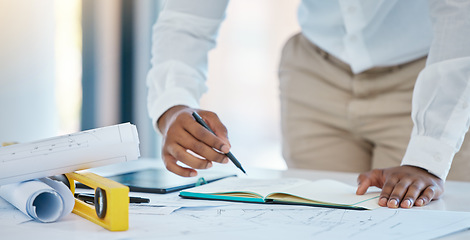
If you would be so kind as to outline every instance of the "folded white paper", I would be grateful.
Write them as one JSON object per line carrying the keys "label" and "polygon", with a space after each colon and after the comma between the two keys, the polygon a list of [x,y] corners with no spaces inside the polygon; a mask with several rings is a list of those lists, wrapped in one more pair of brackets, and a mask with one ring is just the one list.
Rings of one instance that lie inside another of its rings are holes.
{"label": "folded white paper", "polygon": [[43,178],[41,179],[30,180],[22,182],[4,185],[0,187],[0,196],[24,213],[34,219],[41,222],[53,222],[72,212],[74,205],[74,197],[71,191],[63,182],[52,180],[48,178]]}
{"label": "folded white paper", "polygon": [[40,178],[62,174],[84,169],[137,159],[140,155],[139,146],[139,141],[136,126],[129,123],[94,129],[38,141],[29,143],[21,143],[0,148],[0,185],[14,183],[32,179]]}

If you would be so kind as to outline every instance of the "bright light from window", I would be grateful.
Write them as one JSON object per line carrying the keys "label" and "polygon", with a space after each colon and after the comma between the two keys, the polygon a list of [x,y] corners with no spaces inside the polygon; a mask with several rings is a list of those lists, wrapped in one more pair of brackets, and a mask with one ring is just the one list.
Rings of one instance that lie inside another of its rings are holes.
{"label": "bright light from window", "polygon": [[281,50],[288,38],[300,30],[296,16],[299,0],[294,1],[250,0],[238,0],[229,2],[226,19],[222,24],[219,35],[217,48],[209,56],[208,93],[204,95],[200,105],[204,108],[216,112],[227,127],[232,146],[232,151],[243,164],[274,169],[285,169],[286,165],[281,154],[280,107],[277,73]]}
{"label": "bright light from window", "polygon": [[56,77],[56,100],[59,113],[60,133],[67,133],[79,131],[80,126],[80,117],[82,89],[81,86],[81,72],[82,68],[81,61],[81,52],[82,46],[81,35],[81,0],[55,0],[55,7],[56,32],[55,39]]}

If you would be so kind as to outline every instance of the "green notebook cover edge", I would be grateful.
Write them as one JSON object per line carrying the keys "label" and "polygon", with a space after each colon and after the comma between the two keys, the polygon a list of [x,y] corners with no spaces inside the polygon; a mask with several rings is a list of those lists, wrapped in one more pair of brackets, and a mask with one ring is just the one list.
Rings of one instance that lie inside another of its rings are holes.
{"label": "green notebook cover edge", "polygon": [[223,200],[241,202],[248,202],[261,203],[265,203],[264,199],[262,198],[258,198],[238,197],[226,196],[220,195],[216,195],[201,193],[197,193],[181,191],[178,195],[184,198],[193,198],[202,199],[219,200]]}

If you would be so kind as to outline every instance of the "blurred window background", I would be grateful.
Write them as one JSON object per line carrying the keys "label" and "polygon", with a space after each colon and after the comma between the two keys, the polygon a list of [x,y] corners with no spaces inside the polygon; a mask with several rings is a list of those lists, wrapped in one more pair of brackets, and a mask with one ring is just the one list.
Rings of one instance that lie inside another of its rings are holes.
{"label": "blurred window background", "polygon": [[54,1],[4,0],[0,2],[0,114],[0,141],[30,141],[56,134],[59,126],[55,95],[56,90],[55,73],[56,68],[55,49],[55,39],[56,21],[54,12],[55,6]]}
{"label": "blurred window background", "polygon": [[[0,106],[3,111],[0,129],[0,141],[27,141],[130,121],[137,126],[141,143],[141,153],[143,157],[160,158],[160,138],[154,131],[146,110],[146,75],[150,67],[151,30],[165,1],[159,0],[43,0],[39,2],[32,0],[0,0],[0,29],[2,33],[0,40]],[[234,154],[246,165],[282,169],[286,167],[281,155],[281,145],[277,70],[281,49],[286,40],[300,29],[296,17],[299,0],[256,0],[236,0],[229,3],[226,19],[220,29],[217,47],[209,54],[208,92],[201,101],[201,107],[216,112],[228,128]]]}
{"label": "blurred window background", "polygon": [[72,0],[62,1],[54,0],[55,26],[55,57],[56,61],[55,66],[55,72],[56,90],[55,94],[59,117],[59,130],[58,134],[62,135],[67,133],[79,131],[80,127],[82,95],[82,86],[81,82],[82,76],[82,53],[81,4],[81,0]]}
{"label": "blurred window background", "polygon": [[216,48],[209,55],[208,93],[202,99],[201,106],[216,112],[228,128],[229,137],[234,155],[243,163],[255,166],[277,169],[286,169],[281,153],[280,109],[277,71],[282,47],[290,36],[300,31],[296,17],[299,0],[258,0],[254,1],[246,0],[234,0],[229,3],[226,18],[221,27]]}

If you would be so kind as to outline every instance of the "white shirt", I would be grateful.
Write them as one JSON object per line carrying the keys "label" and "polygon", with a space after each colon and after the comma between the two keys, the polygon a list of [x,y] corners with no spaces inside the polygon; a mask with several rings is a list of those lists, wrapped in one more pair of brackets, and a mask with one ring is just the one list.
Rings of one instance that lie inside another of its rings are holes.
{"label": "white shirt", "polygon": [[[375,0],[302,0],[298,14],[303,34],[312,42],[349,64],[354,72],[358,73],[376,66],[389,66],[411,61],[429,54],[426,67],[419,75],[414,91],[412,117],[414,124],[410,142],[402,163],[422,167],[443,179],[447,176],[454,155],[459,150],[468,127],[470,114],[470,5],[470,1],[460,0]],[[218,29],[224,18],[228,0],[170,0],[162,11],[154,28],[152,55],[152,68],[148,73],[147,84],[149,89],[148,110],[154,124],[165,111],[174,105],[184,105],[197,108],[202,94],[207,91],[206,80],[208,51],[215,47]]]}

